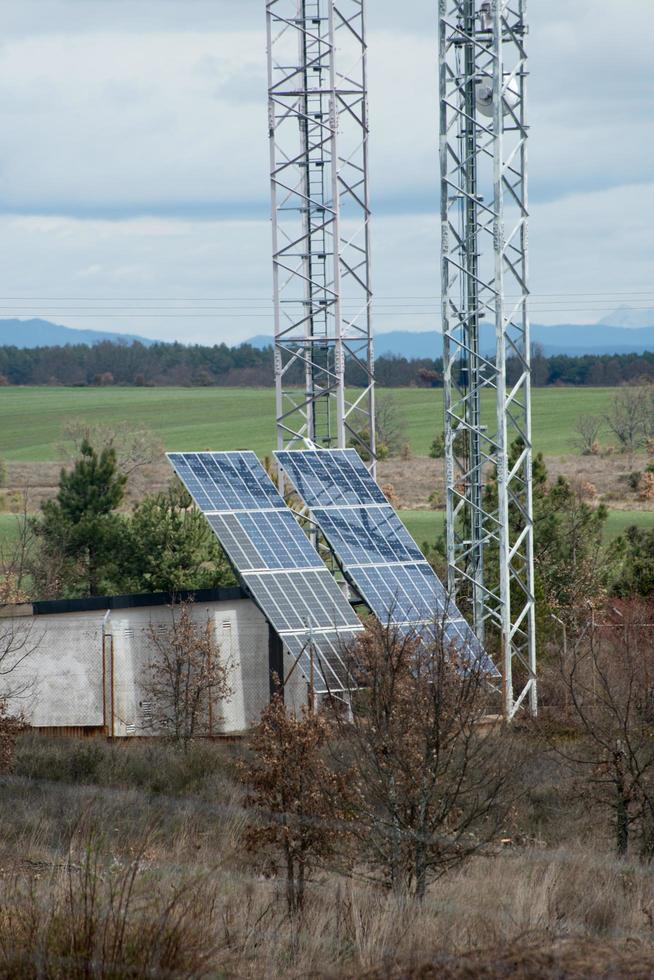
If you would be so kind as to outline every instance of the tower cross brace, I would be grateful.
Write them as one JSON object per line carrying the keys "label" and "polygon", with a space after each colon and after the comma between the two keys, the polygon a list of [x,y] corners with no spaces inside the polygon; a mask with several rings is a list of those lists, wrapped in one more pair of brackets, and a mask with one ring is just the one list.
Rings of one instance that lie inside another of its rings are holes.
{"label": "tower cross brace", "polygon": [[[534,715],[537,708],[534,589],[530,351],[528,308],[527,83],[526,0],[439,0],[439,64],[441,216],[441,284],[444,361],[447,552],[450,590],[470,602],[475,628],[489,650],[499,654],[503,677],[502,692],[505,717],[510,720],[525,702]],[[493,328],[493,341],[485,344],[487,324]]]}
{"label": "tower cross brace", "polygon": [[278,448],[357,446],[375,470],[374,391],[374,361],[371,320],[370,225],[368,158],[367,49],[365,37],[365,0],[266,0],[269,103],[269,129],[273,254],[273,279],[277,440]]}

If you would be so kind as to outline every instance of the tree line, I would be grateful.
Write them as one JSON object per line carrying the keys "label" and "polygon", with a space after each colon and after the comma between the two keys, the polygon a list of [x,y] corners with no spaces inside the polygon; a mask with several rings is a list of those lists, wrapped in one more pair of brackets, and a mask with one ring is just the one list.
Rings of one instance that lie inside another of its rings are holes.
{"label": "tree line", "polygon": [[[271,386],[274,380],[272,347],[260,349],[249,344],[231,347],[223,343],[211,346],[158,343],[147,346],[138,342],[130,344],[103,342],[93,346],[83,345],[40,347],[27,349],[10,346],[0,347],[0,385],[133,386],[223,386],[228,387]],[[556,385],[592,386],[615,386],[642,380],[654,380],[654,353],[576,356],[558,355],[547,357],[540,348],[534,347],[532,366],[534,385],[541,387]],[[384,387],[443,387],[443,358],[408,358],[384,354],[376,359],[375,370],[378,383]],[[346,382],[354,387],[365,385],[365,373],[355,361],[349,360],[346,364]],[[286,374],[288,384],[303,384],[303,367],[298,361]],[[509,360],[507,367],[509,379],[519,374],[520,365]]]}

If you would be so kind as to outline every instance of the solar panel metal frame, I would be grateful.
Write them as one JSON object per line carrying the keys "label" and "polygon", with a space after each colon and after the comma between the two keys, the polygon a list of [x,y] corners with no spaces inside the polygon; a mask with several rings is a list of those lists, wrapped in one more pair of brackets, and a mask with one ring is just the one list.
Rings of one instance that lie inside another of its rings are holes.
{"label": "solar panel metal frame", "polygon": [[288,650],[298,658],[300,668],[307,679],[313,678],[316,693],[336,692],[351,686],[342,654],[344,647],[363,629],[362,624],[253,451],[216,453],[167,453],[167,459],[205,517],[246,588]]}
{"label": "solar panel metal frame", "polygon": [[[284,474],[310,510],[312,518],[320,529],[348,578],[376,617],[386,624],[407,628],[434,637],[436,627],[465,654],[473,656],[490,675],[498,676],[497,669],[444,587],[354,449],[326,450],[286,450],[273,453]],[[361,536],[361,515],[364,511],[369,515],[366,535]]]}

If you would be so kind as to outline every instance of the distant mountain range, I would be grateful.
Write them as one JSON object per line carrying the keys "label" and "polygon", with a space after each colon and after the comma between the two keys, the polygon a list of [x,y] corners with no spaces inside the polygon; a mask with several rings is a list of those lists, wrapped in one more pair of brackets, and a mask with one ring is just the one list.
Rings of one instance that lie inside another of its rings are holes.
{"label": "distant mountain range", "polygon": [[[654,310],[642,311],[622,308],[594,325],[571,324],[550,326],[532,325],[531,332],[533,342],[541,346],[546,356],[566,354],[571,356],[640,353],[654,350]],[[127,344],[137,341],[145,345],[151,345],[157,341],[136,335],[107,331],[76,329],[40,319],[21,320],[15,319],[0,319],[0,346],[10,345],[22,348],[79,344],[93,345],[105,341]],[[442,335],[436,331],[423,331],[396,330],[375,335],[375,355],[393,355],[411,358],[438,358],[442,352]],[[484,322],[481,331],[482,350],[487,354],[494,349],[494,327]],[[247,342],[259,349],[273,344],[272,335],[257,335]],[[616,322],[621,317],[624,323]]]}
{"label": "distant mountain range", "polygon": [[623,305],[610,314],[598,321],[600,325],[616,326],[629,328],[648,327],[654,324],[654,309],[635,309]]}
{"label": "distant mountain range", "polygon": [[[541,346],[546,356],[565,354],[569,356],[640,353],[654,350],[654,326],[631,327],[598,323],[593,325],[570,324],[566,325],[546,326],[533,324],[531,328],[532,342]],[[442,353],[442,335],[436,331],[396,331],[375,334],[375,356],[387,355],[414,358],[429,358],[440,357]],[[484,322],[481,329],[481,345],[484,353],[490,353],[494,348],[494,326]],[[272,336],[260,335],[250,338],[249,343],[260,349],[273,343]]]}
{"label": "distant mountain range", "polygon": [[151,345],[154,341],[139,336],[120,333],[71,328],[40,319],[21,320],[17,319],[0,319],[0,346],[13,346],[21,348],[31,348],[43,346],[61,346],[79,344],[86,344],[91,346],[104,341],[129,344],[136,340],[145,345]]}

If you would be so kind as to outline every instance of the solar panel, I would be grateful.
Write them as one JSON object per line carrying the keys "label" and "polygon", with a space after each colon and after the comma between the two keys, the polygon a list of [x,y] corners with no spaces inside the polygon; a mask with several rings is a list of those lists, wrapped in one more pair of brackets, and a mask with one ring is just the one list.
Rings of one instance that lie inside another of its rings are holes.
{"label": "solar panel", "polygon": [[[353,507],[346,510],[340,509],[317,508],[312,510],[312,516],[339,555],[350,564],[377,564],[381,562],[424,561],[422,553],[388,503],[371,507]],[[338,549],[332,543],[338,541]]]}
{"label": "solar panel", "polygon": [[474,632],[459,611],[433,570],[373,479],[356,451],[352,450],[279,451],[274,455],[290,482],[311,510],[312,516],[343,568],[345,574],[379,620],[433,638],[439,633],[465,656],[478,659],[489,673],[498,674]]}
{"label": "solar panel", "polygon": [[299,525],[254,453],[250,452],[228,453],[170,453],[167,458],[204,515],[249,592],[290,653],[298,657],[301,669],[307,678],[312,673],[317,692],[342,689],[347,680],[343,649],[363,627],[329,571]]}

